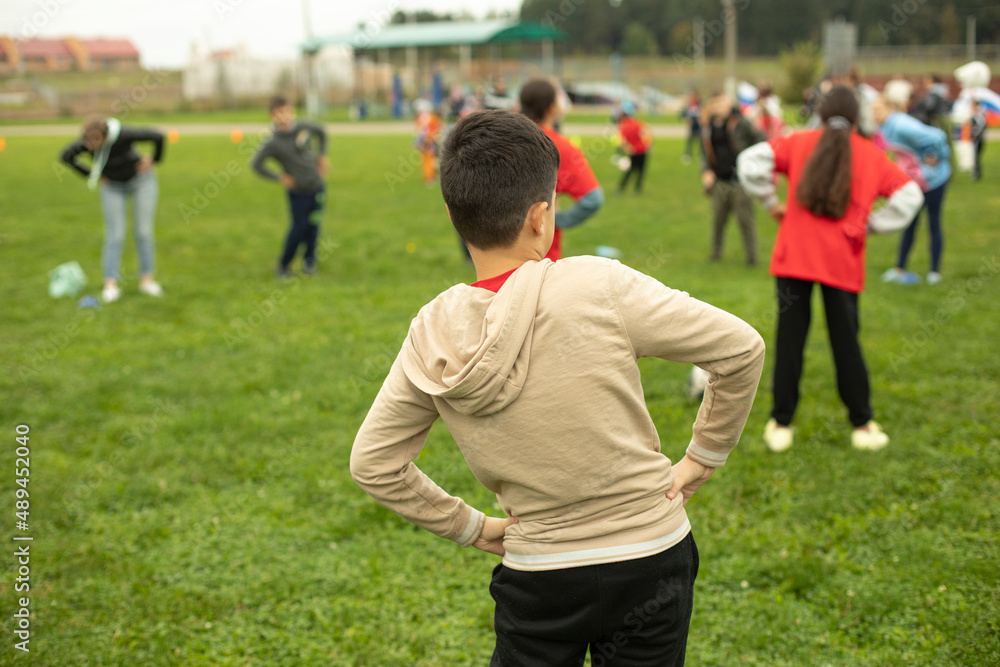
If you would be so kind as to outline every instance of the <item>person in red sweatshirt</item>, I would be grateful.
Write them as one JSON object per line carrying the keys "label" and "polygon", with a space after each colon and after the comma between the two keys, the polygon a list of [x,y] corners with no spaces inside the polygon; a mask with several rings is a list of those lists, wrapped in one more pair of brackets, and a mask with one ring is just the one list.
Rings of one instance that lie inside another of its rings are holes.
{"label": "person in red sweatshirt", "polygon": [[619,194],[623,194],[632,175],[636,174],[635,193],[640,195],[648,154],[652,146],[653,141],[646,125],[635,117],[636,108],[634,103],[627,101],[622,104],[621,115],[618,125],[624,148],[630,157],[629,169],[625,172],[618,188]]}
{"label": "person in red sweatshirt", "polygon": [[[922,190],[879,149],[856,132],[860,105],[851,89],[841,85],[831,89],[818,104],[821,129],[801,131],[752,146],[737,157],[737,168],[740,184],[760,200],[780,224],[769,271],[777,278],[778,316],[771,418],[765,429],[765,441],[771,451],[786,451],[793,443],[791,423],[797,406],[804,350],[811,318],[811,294],[814,283],[820,283],[840,396],[847,407],[853,428],[852,444],[856,449],[877,450],[887,445],[889,439],[872,417],[869,376],[858,338],[859,324],[858,296],[864,287],[866,234],[871,233],[903,230],[923,204]],[[786,206],[777,200],[773,178],[775,172],[788,176],[788,200]],[[888,197],[885,207],[873,213],[872,206],[878,197]]]}
{"label": "person in red sweatshirt", "polygon": [[[588,649],[593,665],[649,665],[679,667],[684,663],[699,557],[685,506],[737,444],[754,399],[763,364],[764,342],[753,328],[736,317],[610,259],[583,255],[553,262],[545,258],[555,231],[554,203],[560,154],[538,125],[511,111],[473,112],[454,125],[442,148],[440,182],[449,218],[472,252],[478,282],[453,286],[419,310],[354,443],[349,467],[354,480],[380,504],[437,536],[502,557],[491,577],[496,645],[490,665],[583,665]],[[642,356],[696,364],[711,374],[694,426],[660,436],[646,406],[638,361]],[[417,465],[429,431],[440,418],[478,481],[495,496],[500,516],[489,516],[435,484]]]}
{"label": "person in red sweatshirt", "polygon": [[540,126],[557,147],[561,160],[556,188],[557,194],[566,194],[574,199],[575,205],[570,210],[556,212],[556,227],[554,239],[547,255],[548,259],[557,260],[562,257],[561,245],[562,231],[582,224],[594,215],[604,204],[604,193],[583,152],[555,130],[555,124],[562,117],[555,87],[548,80],[538,79],[527,82],[522,88],[520,95],[521,112]]}

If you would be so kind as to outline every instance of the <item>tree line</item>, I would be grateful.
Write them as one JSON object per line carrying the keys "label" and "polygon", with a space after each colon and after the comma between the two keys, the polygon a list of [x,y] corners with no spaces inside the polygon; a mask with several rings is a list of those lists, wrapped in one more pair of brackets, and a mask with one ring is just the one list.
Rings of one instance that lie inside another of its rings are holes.
{"label": "tree line", "polygon": [[[994,43],[1000,39],[1000,4],[995,0],[890,0],[879,2],[860,0],[732,0],[733,10],[738,18],[739,52],[745,55],[774,55],[802,41],[822,42],[823,23],[840,17],[857,25],[859,42],[863,46],[922,44],[958,44],[966,42],[966,16],[975,15],[977,43]],[[693,18],[700,15],[706,26],[706,53],[711,56],[723,54],[721,30],[728,18],[721,0],[524,0],[520,13],[521,20],[542,22],[563,29],[567,35],[566,47],[569,53],[596,55],[618,52],[628,55],[687,54],[693,42]]]}

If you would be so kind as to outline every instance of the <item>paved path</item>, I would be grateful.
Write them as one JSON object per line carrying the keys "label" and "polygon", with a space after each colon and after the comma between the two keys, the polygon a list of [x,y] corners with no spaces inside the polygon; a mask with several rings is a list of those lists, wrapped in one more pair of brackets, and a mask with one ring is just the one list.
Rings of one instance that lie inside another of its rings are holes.
{"label": "paved path", "polygon": [[[148,126],[160,128],[164,133],[175,128],[182,136],[228,135],[237,128],[247,135],[268,131],[268,123],[191,123],[165,124],[152,123]],[[412,122],[350,122],[328,123],[324,126],[330,135],[368,136],[381,135],[413,135],[415,131]],[[49,125],[0,125],[0,136],[74,136],[80,134],[79,124],[53,124]],[[596,123],[565,124],[561,131],[568,136],[612,136],[615,132],[613,126]],[[649,125],[650,130],[655,138],[683,138],[687,136],[687,127],[680,125]],[[1000,142],[1000,129],[990,129],[987,135],[988,142]]]}
{"label": "paved path", "polygon": [[[412,122],[342,122],[340,123],[328,123],[324,126],[330,135],[352,135],[357,136],[386,135],[412,135],[416,132]],[[149,126],[158,128],[165,132],[175,128],[181,136],[210,135],[229,135],[233,129],[238,128],[246,135],[267,131],[269,125],[265,123],[186,123],[170,124],[150,123]],[[74,136],[80,133],[80,125],[58,124],[50,125],[0,125],[0,136]],[[609,136],[615,131],[611,125],[593,124],[569,124],[562,127],[565,135],[599,136],[607,132]],[[661,138],[678,138],[686,136],[686,129],[682,126],[654,126],[650,127],[654,136]]]}

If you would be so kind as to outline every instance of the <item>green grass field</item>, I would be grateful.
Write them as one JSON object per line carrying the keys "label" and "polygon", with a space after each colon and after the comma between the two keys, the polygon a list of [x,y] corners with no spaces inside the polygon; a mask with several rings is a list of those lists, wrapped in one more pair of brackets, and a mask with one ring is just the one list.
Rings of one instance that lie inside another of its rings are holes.
{"label": "green grass field", "polygon": [[[120,303],[81,311],[74,300],[47,297],[47,270],[76,259],[91,277],[87,294],[99,292],[102,222],[97,198],[79,178],[55,168],[60,139],[9,138],[0,158],[0,280],[2,284],[0,497],[5,505],[0,665],[487,665],[492,648],[492,602],[486,586],[498,558],[434,538],[379,507],[353,484],[347,466],[352,441],[417,309],[451,284],[475,280],[462,260],[438,190],[426,188],[411,160],[409,137],[336,137],[330,145],[333,165],[318,275],[278,282],[271,273],[286,224],[283,194],[248,171],[247,151],[221,138],[188,138],[170,147],[159,174],[158,275],[168,295],[160,301],[136,294],[134,249],[126,250],[127,285]],[[760,437],[769,410],[770,362],[744,437],[727,464],[688,506],[702,558],[687,664],[785,666],[992,665],[1000,662],[1000,416],[998,220],[1000,152],[987,151],[983,183],[958,175],[946,201],[946,282],[936,287],[883,285],[877,275],[892,262],[897,236],[874,238],[869,245],[869,286],[862,299],[862,338],[872,375],[874,408],[893,443],[878,454],[852,451],[845,411],[838,400],[819,299],[804,377],[796,446],[783,456],[766,452]],[[644,197],[612,195],[600,216],[566,236],[568,254],[592,253],[600,243],[621,248],[624,262],[742,317],[773,341],[773,282],[764,269],[743,266],[734,222],[724,263],[708,265],[709,202],[698,190],[697,170],[679,163],[680,141],[656,144]],[[647,400],[668,457],[681,457],[698,407],[683,396],[688,368],[656,360],[641,362]],[[445,429],[435,426],[419,465],[443,487],[485,511],[499,514],[495,499],[475,482]],[[30,426],[30,531],[15,529],[15,428]],[[14,536],[31,535],[30,593],[15,593]],[[583,143],[607,191],[615,186],[609,148],[597,137]],[[30,655],[14,649],[18,597],[30,595]],[[775,225],[759,212],[763,254],[773,242]],[[923,227],[912,264],[926,273],[926,231]]]}

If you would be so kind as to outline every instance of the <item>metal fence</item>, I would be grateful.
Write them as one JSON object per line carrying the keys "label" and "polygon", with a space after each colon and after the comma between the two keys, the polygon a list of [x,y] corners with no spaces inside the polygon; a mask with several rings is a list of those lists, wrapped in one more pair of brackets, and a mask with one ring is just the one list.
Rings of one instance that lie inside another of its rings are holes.
{"label": "metal fence", "polygon": [[972,51],[967,45],[912,45],[859,47],[855,53],[859,65],[878,64],[897,62],[940,62],[950,64],[959,61],[979,60],[996,65],[1000,59],[1000,43],[977,44]]}

